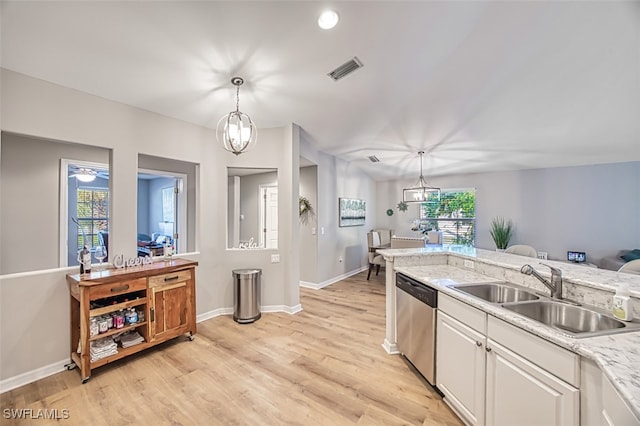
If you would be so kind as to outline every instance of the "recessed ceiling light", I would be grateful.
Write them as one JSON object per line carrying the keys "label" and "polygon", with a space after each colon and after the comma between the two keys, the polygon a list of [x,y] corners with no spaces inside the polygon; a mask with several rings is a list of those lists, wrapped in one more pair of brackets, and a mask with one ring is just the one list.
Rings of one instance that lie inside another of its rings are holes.
{"label": "recessed ceiling light", "polygon": [[326,30],[331,29],[338,23],[339,19],[339,15],[335,11],[331,10],[327,10],[322,12],[322,13],[318,19],[318,23],[319,27]]}

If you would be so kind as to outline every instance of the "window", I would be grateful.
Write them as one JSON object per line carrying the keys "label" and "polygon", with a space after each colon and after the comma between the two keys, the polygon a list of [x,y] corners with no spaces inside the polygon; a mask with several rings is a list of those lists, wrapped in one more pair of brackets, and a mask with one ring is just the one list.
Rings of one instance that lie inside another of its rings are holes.
{"label": "window", "polygon": [[93,253],[93,248],[99,244],[100,231],[104,232],[104,242],[109,251],[108,243],[109,217],[109,164],[96,163],[80,160],[61,159],[60,202],[60,235],[66,237],[60,239],[60,266],[71,266],[78,265],[78,253],[86,243]]}
{"label": "window", "polygon": [[442,231],[444,244],[457,244],[475,246],[475,189],[461,189],[459,190],[441,190],[441,199],[439,203],[421,203],[419,212],[418,228],[423,232],[430,230],[435,230]]}
{"label": "window", "polygon": [[103,188],[77,187],[76,217],[78,221],[77,242],[79,248],[86,244],[90,248],[98,245],[98,235],[99,231],[108,232],[108,189]]}

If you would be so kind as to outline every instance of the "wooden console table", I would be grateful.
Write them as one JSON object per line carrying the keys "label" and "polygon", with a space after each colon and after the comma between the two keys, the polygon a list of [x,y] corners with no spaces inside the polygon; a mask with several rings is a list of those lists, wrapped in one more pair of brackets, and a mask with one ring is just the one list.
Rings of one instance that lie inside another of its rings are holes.
{"label": "wooden console table", "polygon": [[[71,327],[70,329],[71,361],[67,368],[79,367],[83,384],[90,379],[91,370],[181,335],[188,333],[191,341],[196,333],[195,268],[199,263],[190,260],[177,258],[169,260],[160,260],[148,265],[119,269],[106,269],[100,272],[94,270],[89,274],[67,274],[66,278],[69,286]],[[92,361],[91,344],[107,337],[117,337],[128,331],[137,331],[142,337],[144,342],[125,348],[118,346],[116,353]],[[128,311],[135,310],[143,316],[139,321],[126,324],[120,328],[113,327],[91,336],[91,318],[107,318],[117,313],[124,313]]]}

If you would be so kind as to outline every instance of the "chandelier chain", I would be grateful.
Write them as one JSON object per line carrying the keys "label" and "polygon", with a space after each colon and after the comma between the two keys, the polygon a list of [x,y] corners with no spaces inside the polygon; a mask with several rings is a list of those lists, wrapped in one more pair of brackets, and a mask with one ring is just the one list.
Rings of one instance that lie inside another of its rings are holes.
{"label": "chandelier chain", "polygon": [[236,112],[239,112],[239,95],[240,85],[237,85],[236,88],[237,88],[236,97]]}

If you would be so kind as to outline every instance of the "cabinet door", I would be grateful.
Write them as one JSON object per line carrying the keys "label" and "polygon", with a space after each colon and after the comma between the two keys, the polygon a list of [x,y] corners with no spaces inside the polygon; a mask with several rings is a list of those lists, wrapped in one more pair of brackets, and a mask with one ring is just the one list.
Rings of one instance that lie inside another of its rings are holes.
{"label": "cabinet door", "polygon": [[485,416],[484,410],[485,396],[485,336],[438,310],[437,315],[437,337],[436,374],[437,386],[444,394],[447,401],[470,425],[483,425]]}
{"label": "cabinet door", "polygon": [[151,287],[151,322],[150,326],[151,336],[150,341],[163,338],[168,334],[180,334],[186,330],[187,326],[187,306],[188,300],[187,287],[187,283],[183,281],[175,284],[155,287]]}
{"label": "cabinet door", "polygon": [[489,351],[487,357],[487,384],[486,417],[487,425],[521,425],[567,426],[579,424],[579,390],[493,341],[489,338],[488,345]]}
{"label": "cabinet door", "polygon": [[636,426],[640,425],[640,422],[625,402],[611,383],[608,378],[603,375],[602,378],[602,419],[601,424],[608,426]]}

